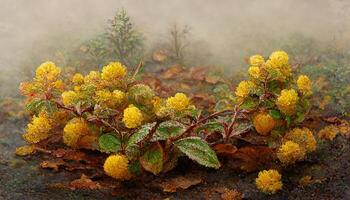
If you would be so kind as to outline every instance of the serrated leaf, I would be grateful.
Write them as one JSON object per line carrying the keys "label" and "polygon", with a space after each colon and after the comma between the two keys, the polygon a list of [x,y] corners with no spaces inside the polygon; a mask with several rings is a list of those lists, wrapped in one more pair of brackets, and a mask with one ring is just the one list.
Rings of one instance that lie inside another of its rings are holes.
{"label": "serrated leaf", "polygon": [[98,141],[100,149],[105,152],[117,152],[119,151],[121,147],[121,143],[119,139],[113,134],[111,133],[106,133],[108,134],[104,134],[99,137]]}
{"label": "serrated leaf", "polygon": [[135,133],[131,135],[128,141],[128,146],[131,146],[136,144],[140,142],[149,134],[151,129],[155,126],[156,122],[152,123],[146,124],[140,127]]}
{"label": "serrated leaf", "polygon": [[178,140],[174,144],[179,150],[185,154],[191,159],[197,162],[202,165],[207,166],[205,167],[219,168],[220,166],[220,162],[219,162],[216,154],[207,143],[200,138],[198,137],[189,137]]}
{"label": "serrated leaf", "polygon": [[166,122],[162,122],[156,130],[156,133],[153,139],[152,139],[153,141],[162,140],[166,140],[166,139],[175,137],[181,135],[185,129],[185,126],[182,124],[178,122],[174,121],[164,121]]}
{"label": "serrated leaf", "polygon": [[163,149],[159,143],[158,142],[153,144],[149,147],[149,149],[139,158],[140,163],[145,170],[150,172],[156,175],[160,173],[162,171],[163,167]]}
{"label": "serrated leaf", "polygon": [[209,132],[209,133],[216,132],[220,132],[224,130],[224,128],[222,124],[214,121],[210,122],[209,122],[203,125],[198,128],[197,128],[196,132],[201,132],[199,131],[205,130]]}
{"label": "serrated leaf", "polygon": [[281,113],[277,110],[274,109],[269,111],[269,115],[274,119],[281,119],[282,117]]}
{"label": "serrated leaf", "polygon": [[259,104],[253,100],[254,99],[249,98],[247,99],[246,99],[242,105],[239,107],[242,109],[250,109],[254,108]]}

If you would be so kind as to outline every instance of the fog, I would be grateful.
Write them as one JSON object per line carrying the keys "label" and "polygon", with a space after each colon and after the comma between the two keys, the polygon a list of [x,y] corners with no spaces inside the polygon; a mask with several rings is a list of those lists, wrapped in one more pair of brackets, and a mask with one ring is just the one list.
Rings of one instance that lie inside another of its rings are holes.
{"label": "fog", "polygon": [[[339,0],[214,0],[80,0],[0,0],[0,67],[3,76],[0,89],[4,91],[7,85],[16,86],[19,82],[17,74],[20,74],[23,60],[30,60],[32,55],[41,55],[42,62],[51,57],[46,55],[47,51],[40,52],[38,46],[43,45],[47,49],[63,51],[104,30],[107,20],[112,18],[118,8],[124,8],[131,17],[136,26],[147,38],[147,46],[151,46],[166,34],[170,24],[176,22],[191,27],[191,37],[206,42],[214,59],[218,64],[229,68],[233,68],[240,64],[249,53],[257,53],[268,54],[271,49],[279,47],[268,42],[272,39],[279,39],[297,32],[324,42],[336,41],[345,46],[349,46],[350,30],[350,2]],[[18,91],[10,91],[11,95]]]}

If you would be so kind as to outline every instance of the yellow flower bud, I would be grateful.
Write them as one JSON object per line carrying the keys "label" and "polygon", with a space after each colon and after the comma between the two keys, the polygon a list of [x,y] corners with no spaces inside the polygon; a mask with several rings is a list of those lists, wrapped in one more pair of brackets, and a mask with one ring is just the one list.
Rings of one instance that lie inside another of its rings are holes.
{"label": "yellow flower bud", "polygon": [[110,155],[105,161],[104,166],[104,170],[107,175],[112,177],[118,180],[129,180],[132,176],[128,169],[129,163],[128,159],[123,155]]}
{"label": "yellow flower bud", "polygon": [[276,170],[270,169],[272,170],[264,170],[259,172],[258,177],[255,181],[257,188],[261,191],[268,194],[273,194],[282,189],[283,184],[281,180],[281,176],[279,172]]}

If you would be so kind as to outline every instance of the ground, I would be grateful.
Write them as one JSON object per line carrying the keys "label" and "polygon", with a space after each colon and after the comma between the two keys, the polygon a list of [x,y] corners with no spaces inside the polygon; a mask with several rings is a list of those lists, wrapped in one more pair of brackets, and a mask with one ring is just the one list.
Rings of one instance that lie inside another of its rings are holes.
{"label": "ground", "polygon": [[[306,160],[296,165],[283,170],[283,190],[274,195],[270,196],[263,194],[256,189],[254,182],[258,172],[248,173],[237,172],[225,166],[222,170],[210,170],[202,168],[185,159],[181,160],[178,167],[171,172],[165,175],[161,175],[157,177],[149,174],[144,177],[142,181],[133,181],[122,184],[115,182],[116,188],[112,191],[108,189],[96,190],[75,190],[59,187],[60,183],[69,182],[81,176],[82,172],[76,171],[73,173],[62,170],[56,172],[46,169],[40,169],[39,164],[38,157],[28,157],[24,158],[15,156],[14,153],[16,147],[24,144],[20,136],[24,129],[25,125],[25,120],[20,120],[6,119],[1,122],[0,127],[0,199],[63,199],[102,199],[196,199],[221,199],[222,188],[235,189],[243,193],[245,199],[257,200],[270,199],[279,199],[283,200],[290,199],[350,199],[350,140],[339,136],[332,142],[326,142],[319,144],[317,152],[313,154]],[[202,182],[185,190],[181,190],[175,193],[164,193],[159,186],[164,180],[173,177],[177,177],[182,175],[186,176],[189,174],[193,175],[197,174],[201,177]],[[299,183],[300,178],[307,175],[312,176],[311,183],[301,186]]]}

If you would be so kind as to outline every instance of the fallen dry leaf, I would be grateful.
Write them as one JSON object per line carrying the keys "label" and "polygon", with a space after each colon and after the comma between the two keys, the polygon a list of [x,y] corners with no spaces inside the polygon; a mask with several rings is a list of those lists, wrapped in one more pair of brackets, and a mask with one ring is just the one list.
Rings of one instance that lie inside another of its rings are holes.
{"label": "fallen dry leaf", "polygon": [[69,188],[73,190],[78,189],[92,189],[90,190],[100,189],[101,187],[102,186],[98,183],[93,181],[88,177],[84,174],[82,174],[81,178],[74,180],[69,184]]}
{"label": "fallen dry leaf", "polygon": [[186,189],[190,187],[198,184],[202,182],[202,178],[201,178],[197,176],[180,176],[166,181],[159,184],[161,185],[159,185],[163,190],[164,192],[168,192],[172,193],[177,191],[179,189]]}
{"label": "fallen dry leaf", "polygon": [[270,148],[263,146],[247,146],[239,149],[239,150],[232,156],[238,160],[231,162],[231,167],[240,169],[247,172],[251,172],[256,170],[262,165],[267,163],[272,159],[274,155],[274,151]]}
{"label": "fallen dry leaf", "polygon": [[235,154],[237,150],[237,147],[231,144],[218,144],[213,147],[213,148],[218,154],[222,154],[231,156]]}
{"label": "fallen dry leaf", "polygon": [[221,195],[222,200],[242,200],[243,198],[243,194],[240,192],[236,190],[228,189]]}
{"label": "fallen dry leaf", "polygon": [[26,156],[31,154],[35,152],[35,147],[32,145],[27,145],[23,146],[16,148],[16,152],[15,150],[16,155],[21,156]]}
{"label": "fallen dry leaf", "polygon": [[52,161],[47,160],[49,161],[43,161],[40,165],[42,168],[47,169],[53,169],[54,171],[58,171],[60,166],[64,166],[65,164],[66,163],[62,160],[58,160]]}
{"label": "fallen dry leaf", "polygon": [[180,73],[184,70],[183,69],[182,66],[181,66],[177,64],[172,66],[162,74],[162,78],[166,79],[170,79],[175,77]]}

